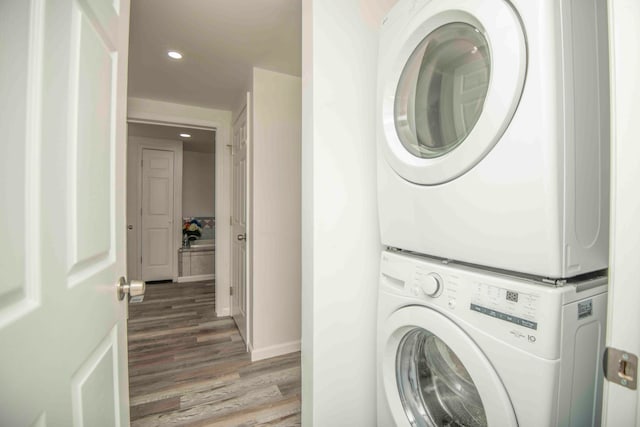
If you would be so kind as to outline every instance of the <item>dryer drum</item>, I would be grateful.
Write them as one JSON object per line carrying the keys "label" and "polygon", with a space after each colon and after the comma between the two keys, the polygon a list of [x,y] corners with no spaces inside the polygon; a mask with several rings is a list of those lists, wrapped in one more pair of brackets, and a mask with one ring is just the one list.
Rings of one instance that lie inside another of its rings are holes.
{"label": "dryer drum", "polygon": [[411,425],[416,427],[449,426],[471,427],[487,426],[486,416],[478,390],[464,365],[451,349],[439,338],[427,330],[420,328],[414,328],[405,335],[399,345],[396,358],[396,374],[398,390],[404,410]]}

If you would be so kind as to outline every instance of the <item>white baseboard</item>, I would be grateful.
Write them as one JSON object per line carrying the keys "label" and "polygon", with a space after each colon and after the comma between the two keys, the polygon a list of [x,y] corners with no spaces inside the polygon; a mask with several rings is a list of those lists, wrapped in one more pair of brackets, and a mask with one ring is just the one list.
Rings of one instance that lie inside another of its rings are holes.
{"label": "white baseboard", "polygon": [[208,274],[204,275],[188,276],[184,276],[178,277],[177,283],[181,283],[200,281],[213,280],[215,279],[215,274]]}
{"label": "white baseboard", "polygon": [[301,340],[294,341],[285,343],[267,347],[255,349],[250,346],[251,360],[252,362],[286,354],[299,351],[301,350]]}
{"label": "white baseboard", "polygon": [[226,308],[222,308],[220,311],[216,311],[216,316],[219,317],[227,317],[231,315],[229,307],[224,307]]}

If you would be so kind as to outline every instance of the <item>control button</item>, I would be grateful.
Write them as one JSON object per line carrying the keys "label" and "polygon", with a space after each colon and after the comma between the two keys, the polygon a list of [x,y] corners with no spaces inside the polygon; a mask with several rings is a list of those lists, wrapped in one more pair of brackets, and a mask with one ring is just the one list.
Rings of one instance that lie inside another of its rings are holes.
{"label": "control button", "polygon": [[436,273],[432,273],[425,277],[421,281],[421,288],[425,295],[433,297],[438,297],[442,290],[442,279]]}
{"label": "control button", "polygon": [[448,306],[450,309],[454,309],[456,305],[456,303],[455,299],[449,299],[448,302]]}

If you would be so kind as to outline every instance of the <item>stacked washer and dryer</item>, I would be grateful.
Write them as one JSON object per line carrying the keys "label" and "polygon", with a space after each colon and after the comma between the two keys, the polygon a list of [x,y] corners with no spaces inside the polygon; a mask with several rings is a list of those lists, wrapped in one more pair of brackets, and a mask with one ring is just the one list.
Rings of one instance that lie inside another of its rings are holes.
{"label": "stacked washer and dryer", "polygon": [[608,66],[606,0],[400,0],[384,20],[380,32],[377,103],[378,197],[382,245],[378,311],[378,426],[585,426],[600,425],[602,371],[600,367],[605,333],[608,249],[609,127]]}

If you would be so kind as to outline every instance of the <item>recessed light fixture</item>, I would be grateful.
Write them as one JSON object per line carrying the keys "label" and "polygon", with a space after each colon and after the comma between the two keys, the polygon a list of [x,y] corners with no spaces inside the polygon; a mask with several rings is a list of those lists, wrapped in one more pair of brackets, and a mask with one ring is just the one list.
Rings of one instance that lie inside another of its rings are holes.
{"label": "recessed light fixture", "polygon": [[186,133],[180,133],[179,136],[185,138],[190,138],[191,136],[190,134]]}
{"label": "recessed light fixture", "polygon": [[168,51],[167,54],[170,57],[174,59],[182,59],[183,57],[183,56],[180,52],[174,51]]}

